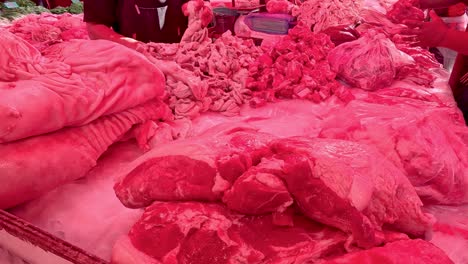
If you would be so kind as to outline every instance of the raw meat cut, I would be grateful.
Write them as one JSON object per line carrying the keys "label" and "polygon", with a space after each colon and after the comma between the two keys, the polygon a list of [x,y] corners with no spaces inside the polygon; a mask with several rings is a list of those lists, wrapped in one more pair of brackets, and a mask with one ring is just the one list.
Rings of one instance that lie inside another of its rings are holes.
{"label": "raw meat cut", "polygon": [[52,62],[43,60],[40,52],[27,42],[3,29],[0,29],[0,40],[2,44],[0,47],[0,52],[3,54],[0,60],[0,81],[13,81],[21,79],[28,79],[33,76],[48,73],[56,73],[60,75],[67,75],[69,72],[69,66],[58,63],[53,64]]}
{"label": "raw meat cut", "polygon": [[357,31],[361,33],[365,33],[369,30],[373,30],[384,34],[389,36],[400,33],[405,26],[401,24],[395,24],[387,18],[385,14],[371,9],[363,9],[361,13],[362,23],[357,26]]}
{"label": "raw meat cut", "polygon": [[117,196],[126,207],[133,208],[146,207],[154,201],[169,201],[176,200],[189,201],[193,200],[212,201],[220,199],[224,191],[253,164],[259,163],[263,153],[268,151],[266,145],[273,136],[259,133],[255,130],[239,127],[235,124],[229,124],[225,127],[216,127],[206,133],[202,137],[183,140],[161,146],[149,152],[129,166],[129,170],[122,174],[122,179],[114,187]]}
{"label": "raw meat cut", "polygon": [[209,39],[201,43],[195,42],[179,44],[148,43],[144,53],[165,73],[167,80],[167,89],[169,96],[168,103],[178,117],[184,117],[195,118],[201,113],[209,111],[220,112],[228,116],[236,116],[239,112],[240,106],[251,98],[251,91],[245,88],[245,81],[248,75],[248,68],[262,52],[260,48],[255,46],[253,40],[246,40],[234,37],[230,32],[226,32],[212,43]]}
{"label": "raw meat cut", "polygon": [[217,204],[189,203],[164,203],[156,202],[145,210],[144,216],[133,226],[127,237],[123,237],[114,247],[112,263],[116,264],[177,263],[203,264],[208,263],[298,263],[312,262],[333,252],[342,252],[345,236],[340,232],[311,222],[299,216],[295,216],[293,227],[275,227],[270,216],[254,217],[245,217],[229,213],[226,209]]}
{"label": "raw meat cut", "polygon": [[402,66],[399,70],[397,76],[398,79],[404,79],[408,81],[411,81],[416,84],[422,85],[428,87],[432,87],[435,80],[434,73],[429,70],[432,69],[439,69],[443,67],[437,60],[434,55],[426,49],[419,47],[415,47],[410,41],[405,39],[400,34],[396,34],[390,37],[394,43],[395,43],[398,49],[404,52],[412,57],[416,63],[414,64]]}
{"label": "raw meat cut", "polygon": [[452,204],[465,203],[468,199],[466,189],[468,185],[468,150],[463,135],[468,132],[466,127],[455,122],[449,108],[442,108],[439,104],[406,98],[371,97],[368,102],[352,102],[324,122],[320,137],[345,139],[364,143],[375,146],[389,160],[404,171],[423,201],[435,203]]}
{"label": "raw meat cut", "polygon": [[339,26],[341,25],[346,26],[353,25],[359,21],[359,13],[361,8],[362,2],[361,0],[337,0],[331,1],[309,0],[301,3],[298,9],[293,11],[293,15],[297,17],[298,21],[302,21],[310,30],[312,27],[314,32],[320,32],[330,27]]}
{"label": "raw meat cut", "polygon": [[[294,201],[282,180],[276,175],[280,170],[282,168],[270,168],[267,160],[262,160],[262,162],[256,166],[250,168],[241,176],[236,180],[231,189],[227,190],[224,195],[223,201],[229,209],[248,215],[254,215],[279,212],[280,213],[284,212]],[[274,162],[272,165],[275,166]]]}
{"label": "raw meat cut", "polygon": [[330,36],[331,41],[337,46],[347,42],[350,42],[358,39],[360,36],[359,32],[356,31],[353,27],[349,26],[337,26],[335,27],[330,27],[323,31],[321,32]]}
{"label": "raw meat cut", "polygon": [[135,263],[208,263],[228,263],[229,259],[245,262],[255,263],[262,258],[262,254],[244,244],[238,237],[231,237],[228,230],[233,224],[228,211],[218,205],[197,203],[161,203],[157,202],[146,209],[141,219],[131,229],[128,236],[130,247],[134,247],[144,258],[131,260],[123,258],[121,249],[115,249],[111,262],[116,264]]}
{"label": "raw meat cut", "polygon": [[124,207],[116,197],[112,187],[116,176],[121,168],[143,154],[134,141],[118,142],[111,146],[99,159],[96,166],[83,178],[61,186],[38,198],[10,210],[10,212],[45,231],[107,261],[111,259],[112,248],[119,237],[128,233],[132,225],[141,217],[143,210],[134,210]]}
{"label": "raw meat cut", "polygon": [[363,251],[352,253],[329,260],[319,262],[319,264],[338,264],[345,263],[350,264],[373,263],[397,264],[401,263],[416,264],[451,264],[453,263],[444,252],[432,244],[423,240],[417,239],[415,240],[407,240],[399,241],[388,244],[383,247],[378,247]]}
{"label": "raw meat cut", "polygon": [[410,81],[416,84],[428,87],[432,87],[434,79],[435,79],[433,74],[420,66],[415,64],[411,65],[406,65],[402,67],[398,70],[397,79],[408,81]]}
{"label": "raw meat cut", "polygon": [[401,23],[405,20],[415,20],[424,21],[425,16],[423,11],[417,7],[419,4],[419,0],[400,0],[395,3],[389,11],[388,10],[387,16],[392,22],[397,23]]}
{"label": "raw meat cut", "polygon": [[86,25],[83,21],[83,15],[74,15],[66,13],[66,14],[57,15],[48,13],[43,13],[39,14],[30,14],[24,17],[15,20],[9,25],[5,27],[8,31],[25,40],[35,47],[37,49],[41,51],[51,45],[64,41],[68,41],[72,39],[89,39],[88,33],[86,29]]}
{"label": "raw meat cut", "polygon": [[68,128],[52,133],[0,145],[0,154],[2,158],[0,169],[0,209],[9,208],[34,198],[63,184],[82,177],[95,165],[97,160],[107,149],[111,145],[123,137],[126,132],[134,125],[152,119],[167,119],[173,117],[165,104],[158,101],[152,101],[145,104],[120,113],[103,117],[87,125],[75,128]]}
{"label": "raw meat cut", "polygon": [[185,16],[188,16],[189,23],[187,28],[182,37],[181,43],[188,42],[202,42],[208,40],[208,32],[207,27],[209,23],[213,20],[213,13],[209,4],[209,3],[202,0],[190,0],[182,6],[182,10]]}
{"label": "raw meat cut", "polygon": [[384,228],[407,233],[416,236],[422,236],[431,226],[433,219],[421,211],[422,204],[411,184],[402,172],[374,149],[366,145],[348,141],[324,139],[314,139],[303,137],[294,137],[286,139],[278,139],[270,143],[276,162],[282,169],[284,174],[280,176],[285,180],[287,188],[292,195],[304,214],[310,218],[353,234],[352,238],[360,247],[369,248],[383,242],[381,233]]}
{"label": "raw meat cut", "polygon": [[276,13],[287,14],[291,14],[292,10],[298,8],[297,6],[287,0],[269,0],[266,5],[266,8],[269,13]]}
{"label": "raw meat cut", "polygon": [[76,41],[59,44],[49,47],[45,52],[49,57],[42,57],[40,53],[26,42],[7,32],[1,32],[0,39],[3,44],[0,49],[6,56],[2,56],[0,60],[0,80],[4,77],[4,72],[13,72],[14,79],[8,79],[4,82],[0,82],[0,89],[2,93],[0,100],[0,142],[7,142],[58,130],[63,127],[84,125],[104,115],[119,112],[138,105],[155,98],[163,96],[164,92],[164,77],[160,70],[152,64],[142,55],[118,44],[107,41]]}
{"label": "raw meat cut", "polygon": [[413,47],[409,41],[405,41],[403,37],[398,34],[394,34],[391,39],[396,45],[398,49],[413,57],[417,64],[424,68],[428,69],[435,68],[441,68],[442,66],[437,60],[434,55],[428,50],[421,47]]}
{"label": "raw meat cut", "polygon": [[408,55],[398,50],[393,43],[382,34],[377,33],[373,31],[369,31],[363,36],[357,40],[340,45],[331,51],[328,57],[332,69],[338,73],[338,77],[342,79],[352,86],[371,91],[387,87],[391,85],[396,76],[398,68],[402,66],[414,63],[414,60]]}
{"label": "raw meat cut", "polygon": [[313,33],[301,23],[289,31],[288,36],[284,37],[270,50],[260,56],[254,64],[249,67],[249,77],[246,82],[246,87],[252,90],[254,98],[250,103],[252,105],[261,105],[267,102],[273,102],[280,98],[300,98],[311,100],[317,103],[326,100],[334,95],[346,102],[353,99],[351,94],[344,89],[339,83],[334,80],[336,75],[330,68],[330,65],[327,59],[328,52],[335,47],[327,35],[320,33]]}

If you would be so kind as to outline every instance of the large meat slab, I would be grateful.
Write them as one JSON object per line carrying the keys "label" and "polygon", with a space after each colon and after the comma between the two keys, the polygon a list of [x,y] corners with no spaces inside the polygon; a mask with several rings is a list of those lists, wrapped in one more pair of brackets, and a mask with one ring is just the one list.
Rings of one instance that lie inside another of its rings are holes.
{"label": "large meat slab", "polygon": [[2,29],[0,36],[0,53],[4,54],[0,60],[0,90],[2,94],[0,98],[0,142],[7,142],[55,131],[63,127],[84,125],[102,116],[122,111],[164,95],[165,79],[161,71],[142,55],[113,42],[101,40],[91,41],[77,40],[51,46],[44,51],[45,56],[25,41]]}
{"label": "large meat slab", "polygon": [[123,237],[115,246],[112,262],[116,264],[177,263],[203,264],[208,263],[298,263],[312,262],[331,253],[343,251],[343,245],[346,237],[340,231],[311,222],[300,216],[294,216],[293,226],[274,226],[271,216],[247,217],[230,213],[222,205],[190,202],[180,203],[173,202],[165,203],[157,202],[146,209],[142,217],[131,229],[128,236]]}
{"label": "large meat slab", "polygon": [[170,118],[172,116],[167,106],[158,101],[153,101],[120,113],[103,117],[87,125],[80,127],[63,129],[56,132],[0,145],[0,183],[0,208],[5,209],[37,197],[42,194],[60,185],[82,177],[92,168],[96,165],[96,161],[107,149],[111,145],[120,139],[136,124],[152,119]]}

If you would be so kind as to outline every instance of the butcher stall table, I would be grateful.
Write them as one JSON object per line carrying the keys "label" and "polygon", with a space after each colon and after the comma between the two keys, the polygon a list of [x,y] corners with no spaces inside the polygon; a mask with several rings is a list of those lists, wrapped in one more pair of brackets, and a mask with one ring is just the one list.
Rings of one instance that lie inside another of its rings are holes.
{"label": "butcher stall table", "polygon": [[[89,39],[82,15],[41,13],[0,22],[0,207],[0,264],[99,263],[128,264],[178,263],[182,264],[353,263],[384,263],[468,264],[468,128],[448,86],[449,74],[427,49],[412,46],[409,40],[399,34],[404,27],[398,22],[408,18],[424,20],[424,13],[408,0],[392,1],[314,0],[291,2],[283,0],[269,0],[264,7],[269,14],[245,13],[234,23],[234,33],[222,30],[213,40],[209,28],[218,11],[202,0],[190,0],[182,9],[190,22],[179,43],[142,43],[134,50],[110,41]],[[276,35],[267,24],[275,21]],[[261,43],[253,42],[260,35]]]}

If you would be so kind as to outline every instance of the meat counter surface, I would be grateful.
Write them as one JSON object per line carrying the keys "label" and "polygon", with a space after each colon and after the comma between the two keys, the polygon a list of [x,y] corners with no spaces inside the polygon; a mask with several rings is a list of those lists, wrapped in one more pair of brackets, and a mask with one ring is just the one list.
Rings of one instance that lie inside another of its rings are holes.
{"label": "meat counter surface", "polygon": [[[6,52],[0,61],[0,87],[9,97],[1,101],[0,154],[0,176],[9,183],[0,187],[0,206],[22,219],[15,222],[28,221],[41,229],[30,237],[46,242],[46,248],[34,252],[13,247],[21,235],[11,232],[11,222],[3,221],[5,241],[1,246],[11,253],[42,259],[48,249],[58,261],[81,261],[81,256],[70,260],[59,242],[47,248],[48,243],[64,240],[78,247],[85,261],[110,261],[117,264],[137,263],[317,263],[363,262],[378,259],[393,264],[409,259],[417,263],[466,263],[468,239],[467,207],[462,205],[468,201],[468,130],[447,84],[448,74],[427,50],[414,47],[398,34],[403,25],[392,23],[400,17],[417,16],[421,10],[401,8],[409,4],[403,0],[394,5],[388,1],[336,1],[314,5],[312,0],[296,7],[277,0],[271,12],[293,12],[299,17],[299,24],[285,36],[268,39],[258,46],[248,39],[241,39],[227,32],[216,40],[209,39],[208,29],[203,27],[211,16],[209,6],[202,1],[190,1],[184,10],[190,21],[189,27],[180,44],[147,43],[133,51],[112,42],[87,40],[81,16],[44,14],[30,15],[1,26],[0,39]],[[359,27],[336,25],[342,17],[351,24],[360,20]],[[42,230],[53,235],[52,240],[43,239]],[[352,31],[352,37],[342,37]]]}

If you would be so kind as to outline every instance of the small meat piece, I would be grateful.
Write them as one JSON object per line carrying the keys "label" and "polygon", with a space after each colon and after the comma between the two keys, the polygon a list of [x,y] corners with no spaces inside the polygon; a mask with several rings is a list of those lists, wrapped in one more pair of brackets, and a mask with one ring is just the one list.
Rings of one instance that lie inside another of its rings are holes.
{"label": "small meat piece", "polygon": [[289,14],[292,12],[293,8],[297,7],[296,6],[287,0],[271,0],[267,2],[266,7],[267,11],[270,13]]}
{"label": "small meat piece", "polygon": [[223,125],[213,128],[201,137],[178,141],[161,146],[149,152],[135,162],[122,174],[123,178],[113,187],[117,196],[126,207],[137,208],[148,206],[154,201],[170,201],[174,200],[185,201],[191,200],[206,201],[220,200],[224,191],[251,166],[259,163],[262,156],[268,152],[267,143],[273,138],[271,135],[259,133],[255,130],[238,127],[228,123],[227,128]]}
{"label": "small meat piece", "polygon": [[269,168],[270,163],[265,158],[261,163],[256,166],[252,167],[248,170],[240,177],[236,181],[230,190],[226,191],[223,198],[223,202],[227,205],[228,208],[244,214],[251,215],[279,212],[284,212],[293,202],[293,200],[281,178],[276,175],[277,173],[281,173],[280,168]]}
{"label": "small meat piece", "polygon": [[360,37],[360,34],[353,28],[349,26],[337,26],[335,27],[331,27],[321,32],[330,36],[331,41],[337,46],[342,44],[348,42],[356,40]]}

